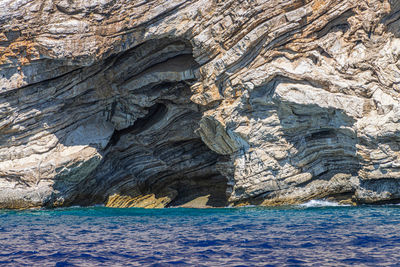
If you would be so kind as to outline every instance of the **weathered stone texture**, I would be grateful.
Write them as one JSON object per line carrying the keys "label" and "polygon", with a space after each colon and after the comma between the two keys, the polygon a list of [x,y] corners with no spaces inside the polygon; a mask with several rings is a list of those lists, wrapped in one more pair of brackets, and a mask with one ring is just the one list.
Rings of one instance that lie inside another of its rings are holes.
{"label": "weathered stone texture", "polygon": [[311,199],[326,198],[349,203],[375,203],[400,201],[400,3],[394,0],[252,0],[244,1],[192,0],[146,1],[100,0],[83,1],[77,0],[0,0],[0,151],[0,208],[50,207],[77,204],[85,205],[102,203],[119,207],[213,206],[256,204],[273,205],[297,203]]}

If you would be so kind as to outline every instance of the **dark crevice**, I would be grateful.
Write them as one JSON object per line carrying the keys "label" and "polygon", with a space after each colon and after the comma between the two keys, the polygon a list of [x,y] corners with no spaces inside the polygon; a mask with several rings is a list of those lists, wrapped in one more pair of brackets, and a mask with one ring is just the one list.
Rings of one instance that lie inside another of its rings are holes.
{"label": "dark crevice", "polygon": [[335,130],[331,129],[326,129],[312,133],[308,136],[305,137],[306,141],[309,141],[317,139],[333,138],[337,137]]}
{"label": "dark crevice", "polygon": [[184,179],[176,181],[169,186],[177,191],[177,196],[166,207],[171,207],[180,206],[185,204],[191,201],[196,201],[196,199],[203,198],[207,199],[206,204],[207,206],[216,207],[223,207],[227,205],[227,200],[226,191],[227,183],[226,178],[220,175],[218,175],[211,177],[199,177],[188,179]]}
{"label": "dark crevice", "polygon": [[157,103],[149,108],[145,116],[136,120],[133,125],[124,129],[120,130],[115,130],[106,148],[116,145],[122,136],[128,134],[134,134],[145,131],[157,123],[162,120],[163,116],[167,113],[167,107],[161,103]]}
{"label": "dark crevice", "polygon": [[400,197],[398,198],[390,199],[386,200],[382,200],[373,202],[369,202],[367,203],[361,202],[361,204],[378,205],[387,205],[400,204]]}
{"label": "dark crevice", "polygon": [[350,26],[347,21],[350,17],[354,16],[355,14],[352,10],[348,10],[342,14],[338,17],[331,21],[327,24],[320,31],[316,32],[317,36],[317,38],[320,38],[332,31],[342,31],[344,34],[350,27]]}
{"label": "dark crevice", "polygon": [[327,58],[333,59],[332,58],[332,56],[328,53],[321,47],[318,47],[317,50],[321,55]]}

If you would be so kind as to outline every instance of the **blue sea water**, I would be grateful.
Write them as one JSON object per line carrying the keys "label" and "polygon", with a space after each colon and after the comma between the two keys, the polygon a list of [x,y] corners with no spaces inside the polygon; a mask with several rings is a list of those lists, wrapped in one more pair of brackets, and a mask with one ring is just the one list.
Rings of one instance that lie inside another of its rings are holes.
{"label": "blue sea water", "polygon": [[101,207],[79,208],[70,208],[51,210],[0,211],[0,266],[194,266],[365,266],[400,266],[400,206],[370,206],[352,207],[311,205],[271,208],[252,207],[215,209],[191,209],[175,208],[150,210],[142,209],[116,209]]}

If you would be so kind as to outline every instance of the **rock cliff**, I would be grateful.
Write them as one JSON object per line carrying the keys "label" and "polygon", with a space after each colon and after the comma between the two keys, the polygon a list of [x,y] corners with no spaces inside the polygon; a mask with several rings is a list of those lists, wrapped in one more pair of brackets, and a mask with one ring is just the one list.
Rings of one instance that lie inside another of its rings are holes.
{"label": "rock cliff", "polygon": [[105,204],[112,207],[220,206],[253,204],[270,205],[299,203],[312,199],[329,199],[350,203],[382,203],[400,201],[400,2],[395,0],[168,0],[127,1],[123,0],[0,0],[0,21],[0,208],[52,207],[70,205]]}

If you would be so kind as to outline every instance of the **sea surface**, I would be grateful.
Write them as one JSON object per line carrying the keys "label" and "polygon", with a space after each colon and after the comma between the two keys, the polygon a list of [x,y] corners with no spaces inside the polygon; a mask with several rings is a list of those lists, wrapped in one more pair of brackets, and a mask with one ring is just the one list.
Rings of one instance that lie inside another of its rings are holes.
{"label": "sea surface", "polygon": [[120,209],[100,207],[78,208],[80,207],[50,210],[0,211],[0,266],[194,266],[400,266],[400,206],[364,206],[358,207],[336,206],[323,202],[313,201],[305,205],[274,208],[246,207],[242,208],[198,209],[171,208],[167,209]]}

